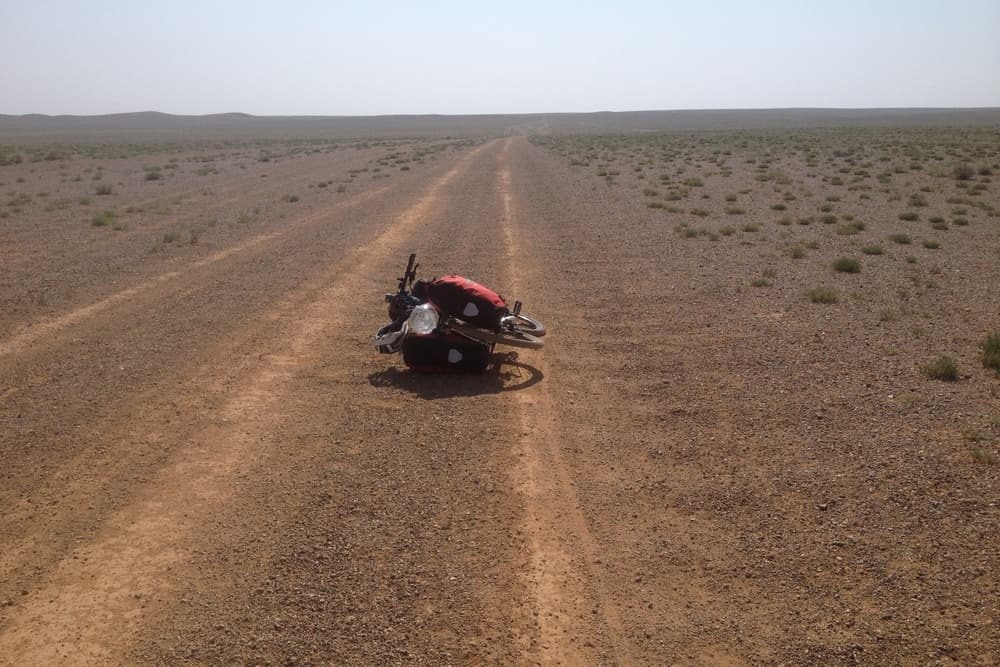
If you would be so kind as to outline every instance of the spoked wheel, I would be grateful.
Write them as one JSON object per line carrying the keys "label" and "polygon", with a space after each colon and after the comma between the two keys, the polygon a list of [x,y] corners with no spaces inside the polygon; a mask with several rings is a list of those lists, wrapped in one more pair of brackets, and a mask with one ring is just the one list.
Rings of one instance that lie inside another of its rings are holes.
{"label": "spoked wheel", "polygon": [[493,343],[529,349],[539,349],[544,346],[544,341],[535,335],[514,326],[504,327],[499,331],[495,331],[479,328],[458,320],[450,319],[446,326],[450,329],[469,338],[488,343]]}
{"label": "spoked wheel", "polygon": [[546,332],[544,324],[533,318],[518,313],[505,316],[501,319],[501,326],[504,330],[508,328],[529,334],[535,337],[540,338],[544,336]]}

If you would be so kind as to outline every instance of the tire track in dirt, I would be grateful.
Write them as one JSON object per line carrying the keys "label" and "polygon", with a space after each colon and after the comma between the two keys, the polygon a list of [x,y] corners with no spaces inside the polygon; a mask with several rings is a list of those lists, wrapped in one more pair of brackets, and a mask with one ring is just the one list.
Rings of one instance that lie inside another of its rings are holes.
{"label": "tire track in dirt", "polygon": [[390,185],[363,193],[313,214],[280,231],[265,233],[193,261],[184,268],[169,271],[134,286],[110,295],[88,305],[76,308],[60,316],[26,325],[4,341],[0,341],[0,359],[8,355],[19,353],[42,338],[72,326],[119,304],[158,287],[167,282],[189,275],[193,271],[214,265],[232,256],[252,250],[269,241],[285,236],[298,229],[311,225],[328,217],[332,210],[338,210],[358,205],[383,194],[396,186]]}
{"label": "tire track in dirt", "polygon": [[[593,564],[600,563],[600,550],[581,511],[571,474],[562,454],[551,390],[552,378],[543,353],[532,360],[548,381],[515,394],[522,437],[514,446],[514,456],[521,466],[513,471],[514,485],[523,495],[525,504],[525,533],[529,536],[530,570],[526,575],[537,617],[539,635],[538,658],[542,664],[563,664],[628,663],[622,619]],[[513,139],[507,139],[500,154],[499,185],[502,203],[502,223],[509,269],[507,281],[515,293],[522,294],[525,284],[538,284],[539,276],[533,274],[527,282],[518,277],[519,272],[534,274],[525,258],[515,220],[518,212],[513,201],[511,169],[508,152]],[[546,342],[552,354],[551,335]]]}
{"label": "tire track in dirt", "polygon": [[[137,501],[110,516],[95,539],[61,562],[40,591],[21,604],[0,635],[0,654],[13,664],[95,663],[113,661],[118,651],[142,620],[143,600],[170,586],[164,582],[181,575],[188,537],[207,507],[223,505],[229,498],[227,481],[239,472],[241,464],[277,425],[275,405],[293,374],[302,369],[318,336],[338,323],[359,296],[360,276],[373,266],[398,252],[403,240],[425,221],[438,202],[440,191],[466,167],[483,146],[464,156],[454,168],[438,179],[418,202],[402,213],[386,231],[310,282],[316,285],[317,298],[303,309],[298,299],[285,302],[269,314],[271,319],[294,323],[281,352],[268,355],[234,388],[215,422],[206,425],[184,449],[149,482]],[[73,654],[61,653],[71,647]]]}
{"label": "tire track in dirt", "polygon": [[[373,199],[367,206],[305,226],[289,220],[296,233],[247,253],[138,295],[21,354],[0,358],[0,375],[9,389],[0,391],[0,424],[8,427],[0,436],[0,458],[10,462],[1,472],[0,499],[8,509],[0,517],[0,601],[19,599],[19,591],[36,589],[56,564],[97,531],[107,515],[124,506],[197,431],[198,425],[215,416],[232,385],[257,364],[261,349],[269,349],[288,327],[278,318],[261,316],[288,299],[305,305],[320,289],[310,278],[323,273],[331,262],[340,262],[353,247],[366,244],[393,223],[393,212],[411,204],[462,155],[458,156],[413,184],[402,184],[393,197]],[[153,435],[136,426],[169,424],[169,430]],[[185,351],[178,343],[196,338],[198,345]]]}

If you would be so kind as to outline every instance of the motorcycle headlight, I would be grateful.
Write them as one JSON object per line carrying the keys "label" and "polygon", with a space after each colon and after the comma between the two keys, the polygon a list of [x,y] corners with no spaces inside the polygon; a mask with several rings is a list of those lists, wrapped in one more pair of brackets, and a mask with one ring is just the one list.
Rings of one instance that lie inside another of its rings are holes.
{"label": "motorcycle headlight", "polygon": [[408,327],[411,332],[420,335],[425,335],[430,333],[436,329],[439,321],[439,317],[434,307],[429,304],[422,304],[413,308],[408,319]]}

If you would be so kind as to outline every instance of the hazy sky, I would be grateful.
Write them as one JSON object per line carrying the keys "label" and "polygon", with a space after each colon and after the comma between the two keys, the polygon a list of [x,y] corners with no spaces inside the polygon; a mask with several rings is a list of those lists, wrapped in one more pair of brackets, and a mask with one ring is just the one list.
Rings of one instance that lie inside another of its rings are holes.
{"label": "hazy sky", "polygon": [[0,113],[92,114],[147,110],[192,114],[238,111],[256,114],[362,115],[400,113],[494,113],[698,108],[1000,106],[1000,0],[830,0],[607,2],[400,2],[216,1],[0,0]]}

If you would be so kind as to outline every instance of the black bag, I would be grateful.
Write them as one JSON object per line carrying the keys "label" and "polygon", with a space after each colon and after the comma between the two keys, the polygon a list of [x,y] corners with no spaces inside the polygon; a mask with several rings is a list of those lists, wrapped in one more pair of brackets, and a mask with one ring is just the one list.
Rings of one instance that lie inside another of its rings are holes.
{"label": "black bag", "polygon": [[459,372],[480,373],[485,371],[490,362],[490,347],[483,343],[471,340],[460,335],[437,330],[427,335],[408,334],[402,342],[403,359],[406,365],[413,370],[421,372]]}

